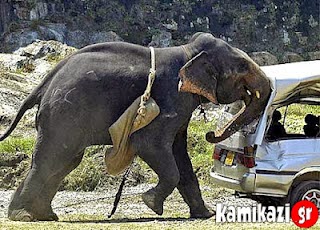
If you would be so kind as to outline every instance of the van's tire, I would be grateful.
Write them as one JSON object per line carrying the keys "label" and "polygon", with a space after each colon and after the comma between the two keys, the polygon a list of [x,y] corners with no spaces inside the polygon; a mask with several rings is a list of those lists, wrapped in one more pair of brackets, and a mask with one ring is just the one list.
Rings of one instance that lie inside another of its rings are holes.
{"label": "van's tire", "polygon": [[291,192],[290,199],[290,203],[291,207],[298,202],[302,200],[308,200],[314,203],[318,208],[320,211],[320,181],[304,181],[298,184]]}

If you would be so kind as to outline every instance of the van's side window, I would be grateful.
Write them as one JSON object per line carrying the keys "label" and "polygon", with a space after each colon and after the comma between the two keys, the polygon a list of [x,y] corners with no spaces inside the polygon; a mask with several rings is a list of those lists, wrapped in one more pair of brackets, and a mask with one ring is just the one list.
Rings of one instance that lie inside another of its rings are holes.
{"label": "van's side window", "polygon": [[320,138],[320,123],[319,125],[320,117],[320,106],[314,102],[310,104],[305,102],[303,103],[295,103],[283,106],[276,109],[273,114],[271,123],[269,128],[267,132],[266,139],[270,141],[274,141],[286,139],[299,138]]}

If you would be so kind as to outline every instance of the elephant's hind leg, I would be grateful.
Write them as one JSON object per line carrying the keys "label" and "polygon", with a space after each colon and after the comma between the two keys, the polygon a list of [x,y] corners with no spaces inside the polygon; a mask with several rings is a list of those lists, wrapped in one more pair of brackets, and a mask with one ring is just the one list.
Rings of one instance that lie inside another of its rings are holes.
{"label": "elephant's hind leg", "polygon": [[161,138],[151,137],[153,138],[147,138],[148,136],[150,137],[153,135],[144,136],[139,134],[139,137],[135,136],[132,140],[133,143],[135,143],[135,148],[139,156],[155,171],[158,176],[159,180],[157,186],[144,193],[142,196],[144,203],[156,213],[161,216],[163,212],[163,205],[164,201],[172,192],[177,185],[180,177],[179,172],[172,153],[172,145],[161,141]]}
{"label": "elephant's hind leg", "polygon": [[38,137],[38,141],[33,156],[31,168],[26,178],[20,185],[14,194],[10,203],[8,213],[8,217],[12,220],[24,221],[45,220],[58,220],[57,215],[52,211],[51,202],[58,189],[60,183],[66,175],[80,164],[83,154],[83,150],[79,150],[74,148],[66,148],[59,143],[55,143],[45,138],[40,140],[40,142]]}

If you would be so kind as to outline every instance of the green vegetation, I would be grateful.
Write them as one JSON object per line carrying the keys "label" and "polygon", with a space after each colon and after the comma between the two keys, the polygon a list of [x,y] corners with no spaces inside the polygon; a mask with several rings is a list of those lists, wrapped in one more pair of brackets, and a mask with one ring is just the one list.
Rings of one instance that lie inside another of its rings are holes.
{"label": "green vegetation", "polygon": [[[81,163],[75,170],[66,177],[59,190],[88,191],[92,191],[98,187],[102,187],[105,185],[115,185],[119,183],[121,176],[113,177],[107,174],[105,171],[104,165],[103,146],[93,146],[86,149],[85,154]],[[212,164],[212,154],[214,145],[209,143],[205,140],[205,135],[209,130],[214,130],[214,126],[212,122],[205,123],[203,120],[192,120],[188,128],[188,152],[192,162],[194,169],[201,184],[207,185],[210,184],[210,180],[209,171]],[[289,107],[285,123],[287,132],[292,133],[303,133],[304,118],[307,113],[311,113],[316,115],[320,115],[320,110],[319,106],[305,105],[300,105],[294,104]],[[32,152],[35,144],[35,139],[32,137],[21,138],[23,137],[9,137],[8,139],[0,143],[0,153],[16,154],[18,152],[26,153],[29,157],[28,161],[30,161]],[[141,159],[137,158],[132,169],[133,184],[146,182],[149,183],[157,183],[157,176]],[[285,114],[285,108],[280,108],[281,113]]]}
{"label": "green vegetation", "polygon": [[[66,214],[60,215],[60,222],[41,222],[29,223],[13,222],[5,220],[0,220],[0,228],[7,229],[105,229],[119,228],[124,229],[133,229],[137,228],[144,229],[191,229],[195,228],[204,229],[286,229],[297,229],[292,222],[288,224],[270,223],[258,223],[254,224],[242,223],[233,223],[223,224],[215,223],[214,217],[207,220],[195,220],[189,221],[182,217],[187,217],[185,210],[176,209],[171,207],[167,209],[163,216],[157,220],[155,214],[145,213],[139,213],[139,217],[133,216],[127,217],[116,213],[112,219],[107,219],[106,215],[72,214]],[[212,164],[211,156],[213,149],[213,145],[205,141],[205,133],[214,128],[211,122],[207,123],[200,121],[192,121],[188,129],[188,151],[197,175],[202,185],[210,185],[211,189],[202,191],[204,198],[209,199],[227,194],[231,195],[231,190],[219,187],[209,183],[209,170]],[[98,187],[107,183],[117,185],[121,177],[113,177],[106,175],[104,170],[103,153],[102,155],[103,146],[94,146],[87,149],[82,162],[64,181],[60,189],[80,191],[91,191]],[[11,137],[0,143],[0,153],[5,152],[9,154],[13,154],[19,151],[25,152],[30,156],[35,143],[35,139],[30,137],[26,138]],[[156,182],[156,176],[150,168],[140,159],[136,159],[133,169],[133,173],[145,175],[145,182]],[[317,109],[313,107],[306,107],[302,109],[298,106],[293,106],[293,110],[294,114],[287,117],[289,124],[298,118],[303,120],[305,113],[311,113],[319,114]],[[134,197],[124,197],[121,199],[133,199],[137,199]],[[174,192],[173,197],[176,198],[178,192]],[[145,218],[139,220],[142,215]],[[169,200],[174,198],[170,195]],[[319,229],[317,226],[313,229]]]}
{"label": "green vegetation", "polygon": [[53,65],[57,64],[59,62],[65,58],[67,57],[65,56],[63,56],[58,54],[52,53],[54,54],[48,54],[46,58],[47,61]]}
{"label": "green vegetation", "polygon": [[205,123],[203,120],[198,121],[194,120],[190,124],[188,128],[188,143],[187,147],[188,151],[190,157],[195,171],[200,182],[208,182],[210,178],[209,174],[209,170],[213,163],[212,158],[212,154],[214,145],[209,143],[205,140],[205,134],[209,131],[213,131],[212,122]]}
{"label": "green vegetation", "polygon": [[[82,162],[77,168],[66,177],[59,190],[87,191],[91,191],[100,186],[112,184],[117,184],[122,176],[112,177],[105,172],[103,156],[103,146],[93,146],[86,149]],[[196,173],[201,183],[206,183],[209,179],[208,171],[212,164],[211,154],[212,156],[213,145],[205,141],[205,133],[211,129],[211,123],[205,123],[202,121],[192,121],[188,130],[188,151],[190,156]],[[31,162],[31,155],[35,145],[35,137],[10,137],[0,143],[0,153],[16,154],[18,151],[26,154],[30,157],[26,160]],[[132,171],[132,176],[135,184],[143,182],[153,183],[157,183],[157,176],[150,168],[150,167],[139,158],[136,158]]]}
{"label": "green vegetation", "polygon": [[[286,112],[286,107],[282,107],[278,110],[281,112],[283,118],[284,118],[284,114],[287,113],[286,117],[285,118],[284,125],[287,132],[288,133],[304,134],[303,133],[303,127],[305,123],[304,119],[307,114],[312,114],[316,116],[320,116],[320,106],[315,105],[295,104],[290,104]],[[283,119],[281,121],[281,123],[283,123]]]}
{"label": "green vegetation", "polygon": [[1,142],[0,143],[0,153],[3,153],[14,154],[17,152],[22,152],[30,156],[31,156],[35,143],[35,138],[31,137],[10,137],[5,140]]}
{"label": "green vegetation", "polygon": [[[95,189],[99,183],[101,179],[105,176],[104,170],[103,161],[98,163],[98,161],[95,156],[97,152],[101,151],[101,147],[95,146],[87,149],[80,165],[71,173],[66,177],[61,186],[59,190],[87,191],[91,191]],[[24,161],[30,162],[32,153],[35,145],[35,138],[31,137],[24,138],[20,137],[10,137],[4,141],[0,143],[0,153],[10,154],[15,155],[18,151],[26,154],[30,157]],[[6,155],[2,155],[3,159],[1,160],[6,160]],[[12,169],[11,171],[15,173],[17,170]],[[22,162],[23,166],[27,162]],[[29,167],[25,167],[26,171]],[[21,172],[19,172],[19,177]]]}
{"label": "green vegetation", "polygon": [[106,176],[104,172],[104,167],[103,162],[99,162],[94,155],[103,149],[99,146],[95,146],[87,149],[82,161],[80,165],[65,178],[59,190],[87,191],[93,191],[98,185],[101,180]]}

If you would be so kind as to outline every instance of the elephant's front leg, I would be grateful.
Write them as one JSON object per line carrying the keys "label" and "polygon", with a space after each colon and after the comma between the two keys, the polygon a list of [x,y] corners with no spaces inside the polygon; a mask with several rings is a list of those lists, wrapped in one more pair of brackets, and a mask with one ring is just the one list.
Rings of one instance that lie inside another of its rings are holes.
{"label": "elephant's front leg", "polygon": [[180,180],[177,187],[184,200],[188,205],[190,209],[190,218],[210,218],[215,214],[207,209],[202,198],[197,178],[193,170],[191,162],[187,152],[187,126],[178,132],[174,142],[173,149],[174,156],[180,173]]}
{"label": "elephant's front leg", "polygon": [[144,193],[142,196],[144,203],[156,213],[161,216],[163,212],[163,205],[164,201],[172,192],[177,185],[179,181],[180,177],[178,168],[176,164],[175,159],[172,153],[172,142],[166,142],[165,138],[157,136],[152,135],[151,132],[146,135],[133,135],[131,140],[138,155],[155,171],[158,176],[159,180],[157,186]]}

